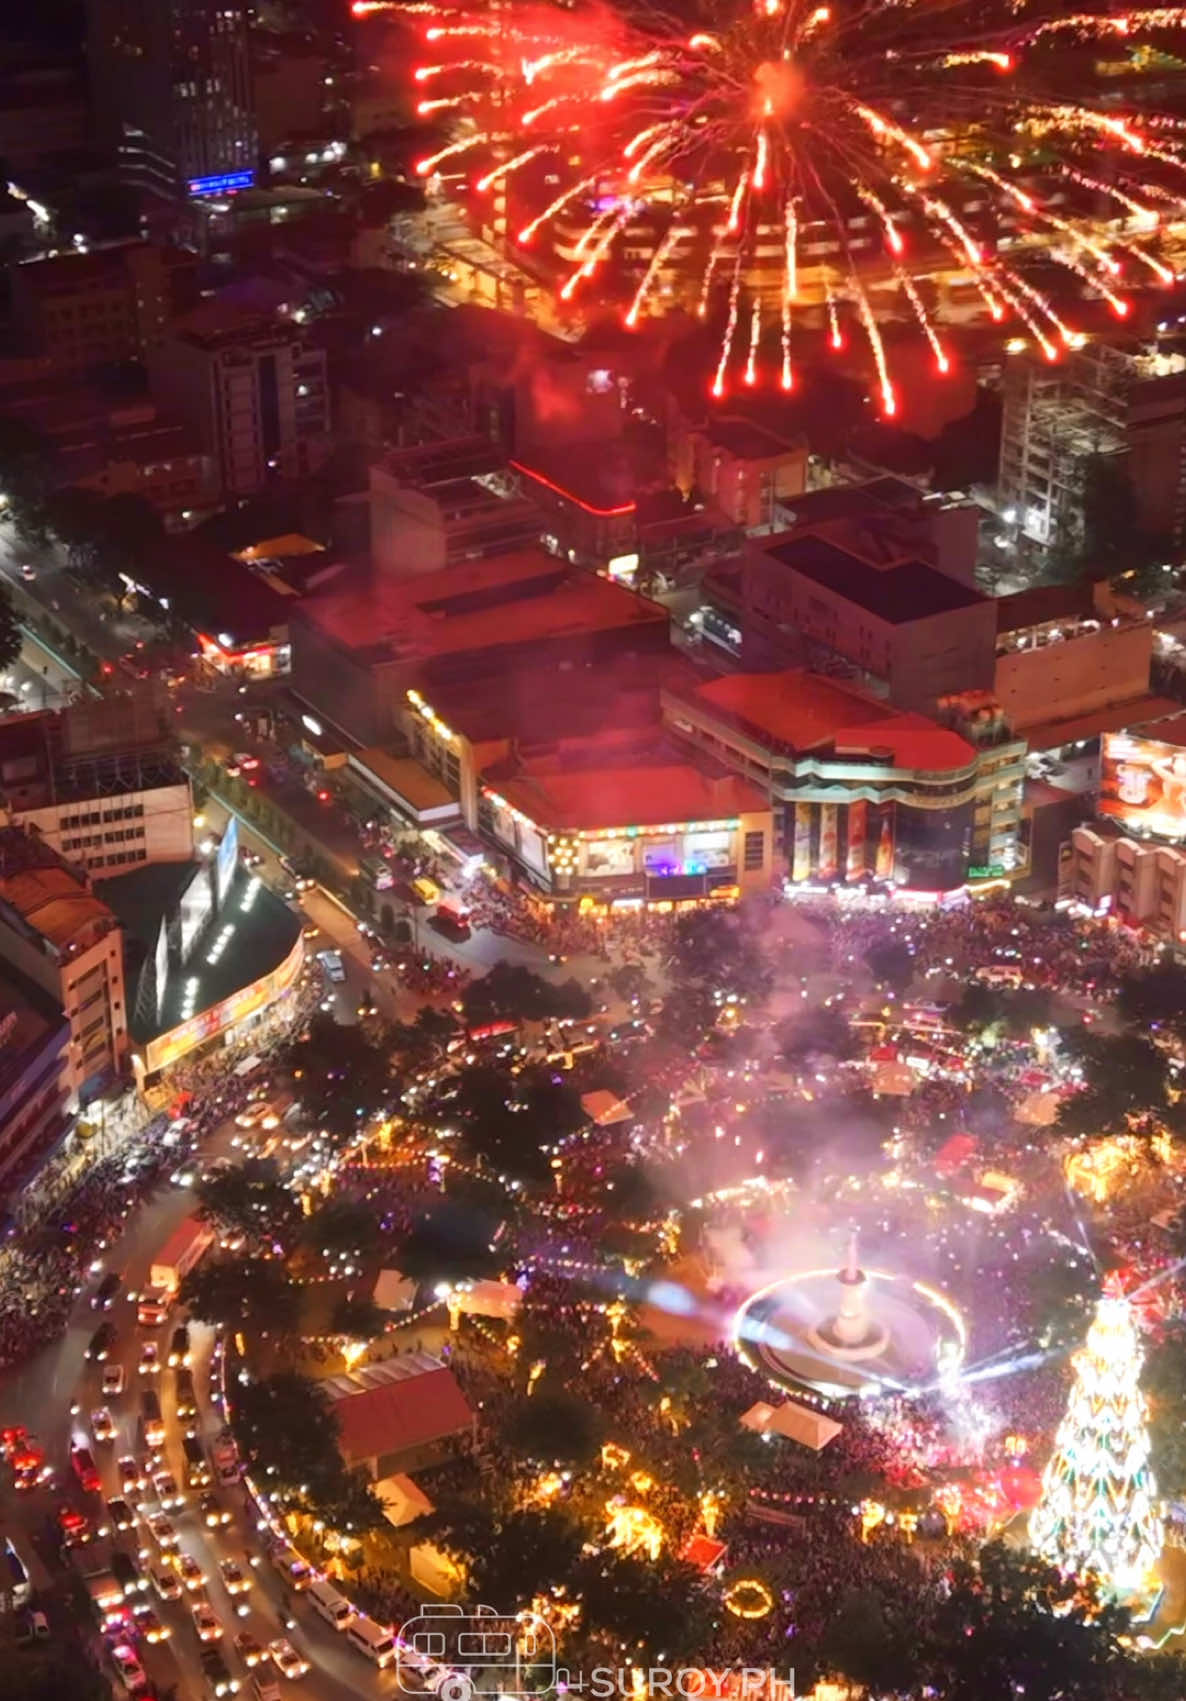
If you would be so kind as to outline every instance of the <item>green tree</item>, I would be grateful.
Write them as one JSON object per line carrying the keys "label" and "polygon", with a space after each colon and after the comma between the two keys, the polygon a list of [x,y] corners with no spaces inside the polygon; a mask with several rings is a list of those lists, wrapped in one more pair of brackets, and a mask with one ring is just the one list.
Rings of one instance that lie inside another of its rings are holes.
{"label": "green tree", "polygon": [[290,1188],[281,1180],[279,1168],[272,1159],[250,1159],[242,1164],[206,1175],[197,1184],[198,1216],[251,1237],[262,1237],[290,1250],[298,1237],[304,1220],[299,1201]]}
{"label": "green tree", "polygon": [[178,1302],[200,1320],[234,1329],[247,1328],[263,1334],[289,1335],[295,1331],[301,1311],[301,1292],[278,1260],[255,1258],[206,1258],[181,1279]]}
{"label": "green tree", "polygon": [[361,1027],[339,1025],[329,1013],[315,1013],[304,1036],[288,1046],[284,1062],[298,1083],[303,1109],[309,1122],[343,1144],[356,1136],[369,1118],[386,1110],[395,1098],[396,1084],[392,1079],[387,1054],[371,1040]]}
{"label": "green tree", "polygon": [[917,1632],[917,1602],[899,1591],[868,1586],[844,1590],[820,1640],[819,1656],[826,1669],[876,1693],[908,1693],[918,1677]]}
{"label": "green tree", "polygon": [[904,941],[890,938],[875,942],[866,953],[865,961],[875,981],[901,995],[909,988],[914,976],[915,964],[913,951]]}
{"label": "green tree", "polygon": [[858,1045],[847,1017],[840,1008],[815,1005],[790,1021],[779,1031],[778,1040],[783,1056],[793,1063],[802,1063],[815,1056],[827,1057],[837,1061],[846,1061],[857,1054]]}
{"label": "green tree", "polygon": [[1186,1490],[1186,1325],[1177,1322],[1160,1339],[1153,1343],[1147,1354],[1142,1380],[1149,1407],[1149,1423],[1153,1470],[1160,1490],[1169,1496],[1180,1497]]}
{"label": "green tree", "polygon": [[1057,1123],[1065,1132],[1095,1134],[1112,1132],[1145,1119],[1166,1116],[1169,1102],[1167,1091],[1168,1059],[1158,1046],[1142,1035],[1131,1033],[1112,1035],[1075,1029],[1063,1031],[1063,1044],[1079,1064],[1083,1078],[1083,1088],[1063,1102]]}
{"label": "green tree", "polygon": [[599,1409],[587,1399],[559,1388],[551,1389],[544,1383],[534,1393],[516,1399],[503,1415],[500,1425],[503,1445],[513,1456],[540,1465],[586,1465],[596,1458],[607,1435],[606,1422]]}
{"label": "green tree", "polygon": [[89,1651],[78,1645],[66,1643],[46,1648],[44,1644],[26,1648],[7,1646],[0,1664],[0,1701],[79,1701],[112,1701],[112,1685],[94,1663]]}
{"label": "green tree", "polygon": [[1117,999],[1117,1008],[1126,1021],[1138,1028],[1164,1028],[1177,1035],[1186,1030],[1186,968],[1176,963],[1166,962],[1127,976],[1121,982]]}
{"label": "green tree", "polygon": [[20,656],[22,645],[22,635],[10,592],[7,586],[0,586],[0,668],[7,668]]}
{"label": "green tree", "polygon": [[368,1340],[377,1338],[385,1332],[387,1324],[387,1315],[370,1299],[364,1296],[344,1295],[335,1303],[331,1316],[330,1326],[333,1333],[344,1335],[356,1340]]}
{"label": "green tree", "polygon": [[489,1542],[470,1555],[469,1581],[471,1598],[485,1601],[497,1600],[500,1610],[509,1611],[528,1605],[535,1596],[552,1588],[566,1588],[573,1576],[584,1541],[580,1527],[565,1510],[552,1508],[541,1510],[515,1510],[493,1523]]}
{"label": "green tree", "polygon": [[365,1202],[334,1194],[319,1205],[305,1221],[303,1238],[307,1246],[317,1252],[327,1254],[355,1255],[364,1260],[374,1254],[379,1242],[379,1223],[374,1209]]}
{"label": "green tree", "polygon": [[499,1224],[491,1218],[468,1207],[444,1200],[430,1211],[422,1212],[393,1250],[394,1263],[404,1276],[419,1283],[434,1285],[492,1276],[500,1271],[502,1260],[493,1247],[493,1238]]}
{"label": "green tree", "polygon": [[631,1664],[672,1666],[684,1659],[696,1659],[710,1641],[711,1615],[699,1574],[690,1567],[662,1556],[656,1562],[604,1551],[577,1566],[575,1593],[581,1597],[586,1626],[628,1657]]}
{"label": "green tree", "polygon": [[669,948],[668,966],[671,976],[685,987],[702,987],[720,999],[734,998],[756,1002],[768,996],[773,978],[757,931],[739,909],[694,910],[678,917]]}

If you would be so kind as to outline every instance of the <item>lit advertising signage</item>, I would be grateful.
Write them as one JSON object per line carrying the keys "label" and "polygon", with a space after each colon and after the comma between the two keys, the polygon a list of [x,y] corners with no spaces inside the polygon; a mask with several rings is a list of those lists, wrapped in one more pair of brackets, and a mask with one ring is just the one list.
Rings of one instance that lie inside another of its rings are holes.
{"label": "lit advertising signage", "polygon": [[159,1022],[163,1011],[168,980],[168,930],[166,918],[162,918],[159,928],[154,961],[156,988],[156,1017]]}
{"label": "lit advertising signage", "polygon": [[1141,832],[1166,838],[1186,838],[1186,747],[1122,734],[1109,734],[1102,739],[1098,813],[1116,819]]}
{"label": "lit advertising signage", "polygon": [[247,1018],[265,1008],[284,994],[296,981],[304,961],[304,941],[299,936],[288,956],[276,969],[218,1003],[198,1013],[175,1028],[151,1041],[145,1049],[145,1073],[153,1074],[169,1066],[199,1045],[228,1031]]}
{"label": "lit advertising signage", "polygon": [[254,186],[255,178],[255,170],[248,169],[233,172],[201,177],[189,180],[186,187],[190,197],[199,198],[237,192]]}
{"label": "lit advertising signage", "polygon": [[210,870],[204,863],[198,869],[181,896],[179,905],[180,921],[180,953],[183,961],[188,958],[198,938],[211,916],[214,905]]}
{"label": "lit advertising signage", "polygon": [[218,908],[222,906],[236,870],[239,844],[237,816],[230,815],[216,853],[215,871]]}

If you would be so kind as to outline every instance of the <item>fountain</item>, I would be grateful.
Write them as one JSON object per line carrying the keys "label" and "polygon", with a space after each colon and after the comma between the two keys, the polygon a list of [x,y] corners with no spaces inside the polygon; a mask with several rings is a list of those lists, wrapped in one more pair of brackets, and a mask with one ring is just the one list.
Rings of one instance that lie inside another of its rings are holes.
{"label": "fountain", "polygon": [[807,1331],[807,1339],[822,1352],[841,1360],[856,1362],[879,1357],[888,1346],[888,1329],[868,1317],[868,1278],[859,1265],[857,1246],[858,1238],[855,1230],[850,1236],[845,1267],[835,1275],[839,1290],[838,1311]]}
{"label": "fountain", "polygon": [[860,1263],[856,1233],[852,1233],[842,1268],[787,1273],[750,1294],[735,1316],[733,1335],[738,1351],[780,1388],[812,1392],[831,1399],[928,1388],[958,1372],[967,1342],[962,1316],[944,1293],[907,1276],[863,1269]]}

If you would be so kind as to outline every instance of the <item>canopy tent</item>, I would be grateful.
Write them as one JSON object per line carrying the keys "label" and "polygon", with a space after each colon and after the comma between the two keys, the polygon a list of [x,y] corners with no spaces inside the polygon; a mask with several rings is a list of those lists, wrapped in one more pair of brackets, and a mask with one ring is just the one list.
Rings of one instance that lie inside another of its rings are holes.
{"label": "canopy tent", "polygon": [[778,1434],[795,1441],[817,1452],[823,1449],[842,1432],[843,1425],[810,1408],[791,1401],[785,1401],[776,1408],[765,1402],[758,1402],[742,1415],[740,1421],[743,1426],[758,1434]]}
{"label": "canopy tent", "polygon": [[389,1523],[397,1528],[435,1510],[434,1504],[408,1475],[400,1473],[382,1479],[374,1484],[375,1491],[383,1507],[384,1516]]}
{"label": "canopy tent", "polygon": [[477,1280],[466,1286],[454,1288],[449,1294],[448,1303],[452,1326],[456,1327],[456,1320],[460,1315],[481,1316],[507,1322],[512,1321],[522,1304],[522,1292],[516,1284],[487,1280]]}
{"label": "canopy tent", "polygon": [[410,1309],[414,1299],[418,1284],[405,1277],[396,1269],[382,1269],[376,1279],[372,1296],[374,1303],[379,1310],[394,1312]]}
{"label": "canopy tent", "polygon": [[599,1127],[605,1127],[632,1120],[634,1114],[626,1103],[615,1094],[607,1090],[597,1090],[582,1095],[580,1100],[582,1109],[587,1117]]}

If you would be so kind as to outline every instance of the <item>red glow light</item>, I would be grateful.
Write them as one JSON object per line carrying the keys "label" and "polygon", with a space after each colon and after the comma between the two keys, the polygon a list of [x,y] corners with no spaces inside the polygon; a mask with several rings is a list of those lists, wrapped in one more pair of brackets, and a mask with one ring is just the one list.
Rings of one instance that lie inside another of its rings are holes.
{"label": "red glow light", "polygon": [[598,517],[613,517],[634,513],[637,505],[632,501],[628,503],[608,508],[598,507],[585,501],[539,472],[519,462],[512,460],[509,464],[515,469],[560,496],[575,503],[585,512]]}

